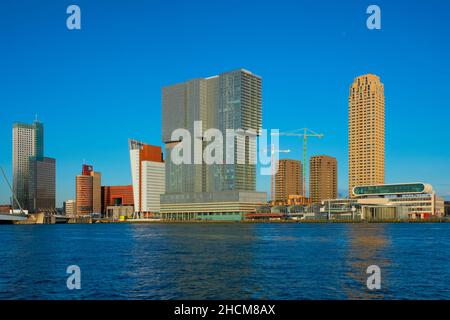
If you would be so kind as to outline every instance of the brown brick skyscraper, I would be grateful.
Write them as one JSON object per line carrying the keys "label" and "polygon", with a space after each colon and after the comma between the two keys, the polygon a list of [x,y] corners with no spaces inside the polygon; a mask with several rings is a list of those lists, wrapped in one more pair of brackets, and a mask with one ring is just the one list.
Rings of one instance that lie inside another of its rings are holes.
{"label": "brown brick skyscraper", "polygon": [[275,176],[275,200],[280,201],[287,200],[289,195],[302,195],[302,165],[300,161],[296,160],[285,159],[281,159],[279,162],[279,166],[278,171]]}
{"label": "brown brick skyscraper", "polygon": [[338,195],[337,192],[337,162],[336,158],[329,156],[321,155],[310,157],[310,177],[309,181],[310,189],[309,188],[310,197],[313,203],[319,203],[323,200],[330,199],[336,199]]}

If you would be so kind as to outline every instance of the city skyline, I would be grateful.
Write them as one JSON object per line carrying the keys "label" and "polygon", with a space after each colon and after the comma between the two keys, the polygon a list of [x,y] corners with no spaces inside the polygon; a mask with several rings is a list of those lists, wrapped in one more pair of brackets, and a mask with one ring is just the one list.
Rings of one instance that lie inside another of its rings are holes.
{"label": "city skyline", "polygon": [[[122,7],[127,21],[108,30],[93,19],[101,17],[102,5],[82,3],[86,19],[80,34],[71,34],[58,25],[60,18],[55,7],[49,10],[45,4],[36,7],[33,16],[20,17],[22,11],[10,4],[1,4],[9,14],[5,21],[17,26],[22,22],[36,23],[38,31],[17,27],[16,35],[24,40],[11,39],[11,34],[4,35],[11,43],[11,50],[3,53],[7,78],[0,80],[4,91],[2,104],[7,112],[2,118],[0,128],[1,153],[0,163],[12,181],[11,154],[11,127],[13,122],[31,122],[36,112],[46,127],[46,149],[57,161],[57,205],[62,207],[62,200],[75,198],[73,180],[84,158],[101,172],[105,185],[131,185],[127,144],[128,137],[132,136],[153,145],[162,145],[160,134],[160,120],[161,88],[165,85],[238,68],[244,66],[263,77],[263,127],[289,130],[308,127],[325,134],[324,140],[310,142],[308,155],[327,154],[338,158],[339,193],[347,195],[347,91],[354,77],[371,72],[381,77],[386,89],[386,183],[420,181],[432,183],[439,195],[450,197],[450,174],[447,169],[450,157],[448,147],[449,132],[437,121],[449,115],[446,89],[449,83],[445,76],[450,70],[449,61],[442,58],[450,54],[449,44],[427,39],[441,37],[449,22],[428,18],[429,8],[414,9],[411,15],[425,18],[417,25],[409,23],[411,16],[405,16],[400,4],[383,3],[383,29],[377,34],[365,29],[364,5],[330,4],[329,9],[307,3],[309,15],[322,17],[316,22],[305,16],[301,8],[289,2],[293,10],[285,10],[286,22],[275,14],[272,31],[264,30],[265,36],[282,49],[278,52],[271,49],[259,40],[237,37],[237,44],[249,44],[252,48],[236,54],[211,37],[227,14],[237,18],[227,7],[217,22],[207,21],[212,30],[205,35],[215,55],[207,57],[208,50],[197,57],[190,53],[200,41],[199,36],[187,44],[188,33],[199,25],[190,25],[178,37],[187,55],[177,62],[171,53],[163,60],[162,53],[167,54],[174,46],[155,53],[153,47],[137,42],[139,36],[157,36],[156,43],[164,43],[163,36],[177,37],[172,28],[168,31],[145,29],[132,36],[131,32],[143,23],[138,18],[143,16],[131,7]],[[280,147],[292,149],[289,158],[301,159],[301,142],[295,138],[280,138]],[[119,46],[142,50],[110,52],[113,40],[122,27],[130,37],[118,37]],[[3,180],[0,186],[0,203],[9,202],[10,193]],[[270,179],[258,177],[257,190],[270,192]],[[310,31],[316,23],[321,23],[327,32],[315,31],[310,35],[302,31],[306,24]],[[292,25],[287,35],[280,35],[276,23]],[[37,58],[29,60],[25,48],[30,40]],[[410,41],[399,36],[406,26],[416,41]],[[270,9],[265,4],[256,17],[268,18]],[[351,46],[354,38],[367,38],[369,43]],[[81,130],[80,121],[83,116],[89,119],[88,130]],[[448,4],[433,2],[440,12],[448,11]],[[231,40],[233,33],[222,31],[218,38]],[[113,17],[121,17],[115,5],[110,5]],[[102,43],[93,43],[100,36],[107,37]],[[242,4],[243,13],[251,11],[247,4]],[[297,23],[290,11],[294,11],[300,16]],[[42,39],[44,32],[48,32],[52,40]],[[359,15],[361,20],[342,21]],[[158,61],[159,68],[146,59]],[[108,57],[102,61],[98,59],[103,53]],[[144,10],[152,19],[155,13]],[[328,41],[327,47],[321,44],[322,39]],[[24,94],[16,88],[22,88],[29,94]],[[144,62],[142,71],[136,67]],[[136,114],[146,115],[136,120]],[[334,24],[337,31],[329,32]],[[325,88],[326,94],[318,95]],[[423,132],[430,133],[423,139]],[[132,18],[137,21],[128,25]],[[96,51],[86,50],[92,46]],[[198,52],[207,48],[200,46]],[[149,125],[154,118],[156,124]],[[335,48],[328,53],[325,49]]]}

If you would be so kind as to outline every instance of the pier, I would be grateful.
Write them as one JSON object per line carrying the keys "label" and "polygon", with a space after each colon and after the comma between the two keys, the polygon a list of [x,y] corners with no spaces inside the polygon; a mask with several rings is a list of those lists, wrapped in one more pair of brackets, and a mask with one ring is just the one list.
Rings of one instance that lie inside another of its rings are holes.
{"label": "pier", "polygon": [[0,213],[0,224],[12,224],[15,222],[21,221],[25,221],[27,220],[27,216],[25,215],[16,214]]}

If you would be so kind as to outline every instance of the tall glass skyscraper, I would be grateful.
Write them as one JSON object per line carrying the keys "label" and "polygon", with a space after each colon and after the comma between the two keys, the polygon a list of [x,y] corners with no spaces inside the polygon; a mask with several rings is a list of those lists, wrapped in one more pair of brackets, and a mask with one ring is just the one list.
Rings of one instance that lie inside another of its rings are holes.
{"label": "tall glass skyscraper", "polygon": [[[247,210],[251,210],[252,205],[243,209],[238,205],[246,199],[247,204],[265,202],[265,193],[256,193],[256,166],[252,160],[256,155],[256,145],[253,143],[260,132],[262,124],[261,107],[261,78],[244,69],[239,69],[208,78],[198,78],[163,88],[162,109],[162,134],[166,155],[166,192],[161,198],[161,212],[169,214],[177,214],[189,207],[189,203],[197,203],[197,208],[191,208],[188,218],[198,218],[198,214],[203,211],[198,207],[202,203],[208,203],[207,207],[212,208],[216,202],[229,203],[227,209],[217,208],[218,212],[239,215]],[[195,131],[194,125],[195,121],[201,121],[201,132],[211,128],[219,129],[223,135],[223,164],[216,164],[208,165],[203,162],[188,164],[176,164],[171,161],[173,148],[182,140],[171,138],[174,130],[182,128],[188,130],[191,136],[190,159],[202,159],[202,151],[208,143],[203,135]],[[242,130],[242,139],[233,138],[234,154],[230,155],[226,153],[226,135],[227,129],[236,130]],[[234,163],[227,164],[227,157],[234,156]],[[242,164],[237,163],[238,156],[244,159]],[[180,204],[175,208],[175,203]],[[203,148],[195,148],[196,145]]]}
{"label": "tall glass skyscraper", "polygon": [[[13,190],[15,198],[19,202],[22,209],[34,212],[41,210],[51,210],[55,208],[55,159],[44,157],[44,129],[43,124],[36,120],[32,124],[18,123],[13,123]],[[18,204],[14,200],[13,205],[15,209],[19,208]]]}

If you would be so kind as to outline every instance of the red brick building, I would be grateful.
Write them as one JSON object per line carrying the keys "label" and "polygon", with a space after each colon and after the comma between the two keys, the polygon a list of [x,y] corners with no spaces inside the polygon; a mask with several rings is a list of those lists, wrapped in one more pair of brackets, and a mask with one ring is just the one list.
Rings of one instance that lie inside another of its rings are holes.
{"label": "red brick building", "polygon": [[134,206],[133,190],[132,185],[127,185],[125,186],[102,186],[101,189],[102,209],[102,213],[106,213],[107,206]]}

